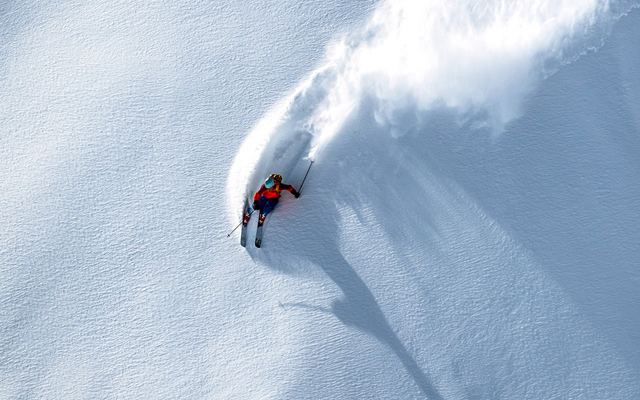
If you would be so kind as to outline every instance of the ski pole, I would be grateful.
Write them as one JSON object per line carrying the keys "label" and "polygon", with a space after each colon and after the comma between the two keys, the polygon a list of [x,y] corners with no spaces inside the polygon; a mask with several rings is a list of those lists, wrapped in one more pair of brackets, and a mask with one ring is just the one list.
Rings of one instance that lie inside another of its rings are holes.
{"label": "ski pole", "polygon": [[[242,221],[226,236],[229,237],[240,227],[241,224],[242,226],[243,221]],[[250,215],[252,215],[255,210],[251,212]]]}
{"label": "ski pole", "polygon": [[305,175],[298,191],[298,193],[301,193],[302,186],[303,186],[308,174],[310,169],[314,162],[315,161],[311,160],[310,165]]}
{"label": "ski pole", "polygon": [[242,224],[242,220],[227,236],[228,237],[230,237],[238,228]]}

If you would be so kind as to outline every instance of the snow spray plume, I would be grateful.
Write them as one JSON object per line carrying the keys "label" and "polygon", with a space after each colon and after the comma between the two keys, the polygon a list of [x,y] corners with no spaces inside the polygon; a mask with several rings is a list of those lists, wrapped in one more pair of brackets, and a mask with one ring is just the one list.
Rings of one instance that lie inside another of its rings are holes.
{"label": "snow spray plume", "polygon": [[261,119],[248,135],[235,158],[234,162],[230,170],[227,185],[227,192],[228,204],[234,218],[242,214],[242,208],[246,200],[256,191],[267,176],[276,171],[287,178],[300,158],[304,156],[312,134],[304,127],[317,103],[315,93],[322,92],[317,89],[325,86],[317,83],[317,77],[321,76],[317,73],[300,86],[297,91],[280,103]]}
{"label": "snow spray plume", "polygon": [[577,0],[493,0],[480,1],[460,0],[393,0],[381,4],[366,26],[329,48],[326,63],[301,84],[293,94],[268,113],[248,135],[231,168],[228,183],[228,200],[234,219],[240,215],[246,194],[256,189],[267,174],[275,170],[288,175],[305,152],[313,161],[365,99],[372,99],[375,105],[375,120],[394,134],[402,134],[407,128],[408,113],[448,108],[456,112],[461,122],[499,135],[511,120],[519,116],[522,102],[536,84],[564,64],[574,60],[586,51],[600,46],[613,22],[633,7],[638,6],[639,1]]}
{"label": "snow spray plume", "polygon": [[522,102],[537,82],[555,71],[560,65],[571,61],[590,48],[599,46],[612,22],[631,7],[631,2],[613,4],[605,0],[498,0],[480,1],[458,0],[394,0],[381,4],[363,31],[351,36],[335,46],[330,53],[330,63],[336,75],[324,101],[312,116],[309,126],[315,137],[314,144],[310,154],[312,158],[340,129],[345,120],[365,97],[373,98],[377,106],[375,118],[379,123],[391,126],[402,124],[402,109],[427,110],[445,107],[453,109],[466,121],[473,119],[474,125],[489,130],[495,135],[500,134],[507,123],[519,116]]}

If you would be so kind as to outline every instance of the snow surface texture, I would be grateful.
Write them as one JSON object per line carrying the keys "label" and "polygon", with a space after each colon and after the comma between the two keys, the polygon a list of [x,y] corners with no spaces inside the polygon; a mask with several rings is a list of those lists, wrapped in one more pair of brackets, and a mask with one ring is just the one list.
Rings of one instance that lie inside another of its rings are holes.
{"label": "snow surface texture", "polygon": [[[640,209],[640,94],[640,15],[631,2],[606,3],[585,0],[553,2],[351,2],[282,2],[267,6],[243,1],[209,4],[194,2],[38,2],[2,5],[2,133],[0,187],[0,398],[41,399],[236,399],[259,398],[288,399],[632,399],[640,397]],[[238,221],[244,198],[272,171],[298,186],[310,158],[316,161],[298,201],[286,194],[265,225],[263,249],[241,249],[238,236],[225,237]]]}

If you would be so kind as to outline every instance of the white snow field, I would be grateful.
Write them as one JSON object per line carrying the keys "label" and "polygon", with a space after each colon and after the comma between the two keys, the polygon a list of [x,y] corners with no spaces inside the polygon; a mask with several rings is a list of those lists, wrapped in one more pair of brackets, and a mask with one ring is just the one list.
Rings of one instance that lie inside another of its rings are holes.
{"label": "white snow field", "polygon": [[[640,399],[640,2],[583,0],[281,1],[32,1],[0,4],[0,306],[0,399]],[[286,192],[266,222],[262,249],[252,246],[257,217],[252,219],[247,249],[239,246],[239,230],[226,236],[239,223],[244,202],[271,172],[298,188],[312,159],[314,163],[298,200]]]}

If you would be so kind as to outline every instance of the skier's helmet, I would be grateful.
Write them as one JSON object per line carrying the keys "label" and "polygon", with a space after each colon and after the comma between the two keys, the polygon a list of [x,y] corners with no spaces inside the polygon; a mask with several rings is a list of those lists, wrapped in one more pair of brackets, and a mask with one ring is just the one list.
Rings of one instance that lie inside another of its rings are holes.
{"label": "skier's helmet", "polygon": [[276,181],[280,183],[282,183],[282,176],[279,174],[272,174],[268,177],[271,178],[272,178]]}
{"label": "skier's helmet", "polygon": [[270,177],[265,181],[265,187],[268,189],[272,188],[274,185],[274,179]]}

